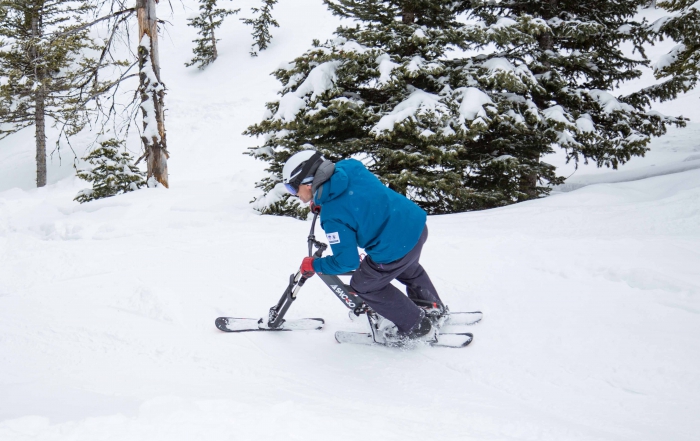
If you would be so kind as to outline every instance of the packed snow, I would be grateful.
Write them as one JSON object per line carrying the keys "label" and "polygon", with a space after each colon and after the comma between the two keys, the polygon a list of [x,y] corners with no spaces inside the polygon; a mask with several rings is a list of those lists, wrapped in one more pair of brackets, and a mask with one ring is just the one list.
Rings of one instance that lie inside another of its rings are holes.
{"label": "packed snow", "polygon": [[[313,38],[329,39],[338,23],[318,0],[279,2],[273,13],[280,24],[270,48],[251,59],[249,30],[232,18],[220,30],[219,60],[203,71],[186,67],[195,34],[185,23],[198,6],[189,0],[170,9],[161,3],[158,13],[174,26],[160,41],[161,70],[167,93],[165,99],[171,189],[151,188],[80,205],[71,200],[86,184],[76,178],[69,148],[51,156],[48,187],[34,189],[33,130],[28,129],[0,142],[0,440],[140,441],[245,440],[602,440],[609,441],[696,440],[700,427],[700,201],[700,91],[655,107],[662,113],[690,117],[689,126],[654,140],[650,153],[616,170],[566,164],[561,153],[544,159],[572,178],[548,198],[493,210],[429,217],[430,236],[421,260],[452,310],[483,310],[484,321],[467,329],[476,337],[468,348],[455,350],[421,347],[411,351],[336,344],[333,331],[364,329],[316,277],[303,287],[288,317],[325,317],[324,331],[226,334],[213,327],[217,316],[262,317],[278,299],[307,250],[308,221],[259,215],[248,203],[260,193],[253,185],[264,175],[265,164],[242,154],[257,142],[240,134],[265,114],[264,103],[279,99],[280,84],[268,74],[307,50]],[[73,142],[77,154],[84,155],[92,137],[84,133]],[[659,59],[671,46],[650,49],[651,59]],[[241,15],[258,1],[240,1]],[[650,68],[638,85],[649,84],[653,75]],[[132,152],[138,152],[138,134],[132,134]]]}

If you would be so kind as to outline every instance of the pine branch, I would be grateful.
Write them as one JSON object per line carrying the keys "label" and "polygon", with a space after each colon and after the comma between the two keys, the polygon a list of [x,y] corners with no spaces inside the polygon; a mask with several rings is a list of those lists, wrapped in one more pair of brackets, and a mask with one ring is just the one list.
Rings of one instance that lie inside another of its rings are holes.
{"label": "pine branch", "polygon": [[[245,24],[253,27],[252,35],[254,39],[254,43],[251,47],[250,55],[254,57],[258,55],[258,51],[265,50],[269,45],[272,39],[272,35],[269,31],[270,26],[279,27],[278,22],[272,17],[271,13],[274,6],[277,2],[277,0],[263,0],[263,5],[261,9],[255,8],[250,8],[254,14],[260,13],[255,19],[241,19]],[[253,50],[255,46],[259,47],[257,51]]]}
{"label": "pine branch", "polygon": [[188,25],[198,29],[197,33],[202,37],[192,41],[197,44],[193,50],[194,58],[184,66],[189,67],[198,64],[198,69],[203,69],[217,59],[218,55],[216,44],[220,40],[215,38],[215,30],[221,26],[225,17],[238,13],[240,9],[233,10],[221,9],[216,9],[216,4],[217,0],[200,0],[200,15],[192,19],[188,19]]}
{"label": "pine branch", "polygon": [[46,37],[51,40],[54,40],[65,37],[69,35],[74,34],[87,29],[91,27],[100,22],[114,18],[120,16],[124,14],[129,14],[127,17],[136,12],[136,8],[128,8],[102,17],[89,23],[84,24],[80,26],[73,28],[67,31],[54,33],[46,34]]}

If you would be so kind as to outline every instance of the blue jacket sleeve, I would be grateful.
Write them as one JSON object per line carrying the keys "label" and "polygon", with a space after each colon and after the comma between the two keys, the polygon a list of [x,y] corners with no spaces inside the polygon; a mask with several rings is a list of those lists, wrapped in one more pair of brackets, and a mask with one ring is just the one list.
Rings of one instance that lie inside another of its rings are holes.
{"label": "blue jacket sleeve", "polygon": [[333,275],[340,274],[357,269],[360,262],[356,233],[346,225],[334,220],[331,220],[323,222],[322,227],[326,233],[327,238],[334,255],[320,258],[314,260],[314,270],[319,273]]}

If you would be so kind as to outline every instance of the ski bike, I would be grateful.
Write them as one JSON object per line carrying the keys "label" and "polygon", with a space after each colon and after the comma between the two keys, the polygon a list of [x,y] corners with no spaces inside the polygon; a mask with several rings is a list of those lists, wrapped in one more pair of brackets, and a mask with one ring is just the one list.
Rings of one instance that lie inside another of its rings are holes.
{"label": "ski bike", "polygon": [[[286,314],[308,279],[299,271],[290,275],[288,285],[278,302],[269,309],[267,320],[259,318],[218,317],[215,321],[216,327],[221,331],[234,333],[243,332],[263,331],[274,332],[279,331],[322,330],[326,320],[319,318],[285,319]],[[350,343],[399,347],[408,345],[406,341],[388,341],[383,330],[392,324],[372,310],[352,289],[352,287],[341,280],[340,276],[352,276],[353,272],[338,275],[318,274],[319,277],[348,310],[350,318],[355,321],[365,315],[371,332],[336,331],[335,338],[340,343]],[[431,346],[456,348],[465,347],[473,341],[473,334],[468,332],[438,332],[445,326],[478,324],[482,317],[481,311],[461,312],[450,312],[446,306],[439,308],[435,305],[419,305],[428,310],[436,330],[429,340],[423,341]],[[307,240],[309,257],[321,258],[328,245],[315,239],[314,231],[317,219],[320,212],[320,207],[312,206],[313,220]],[[416,342],[411,342],[410,347]]]}

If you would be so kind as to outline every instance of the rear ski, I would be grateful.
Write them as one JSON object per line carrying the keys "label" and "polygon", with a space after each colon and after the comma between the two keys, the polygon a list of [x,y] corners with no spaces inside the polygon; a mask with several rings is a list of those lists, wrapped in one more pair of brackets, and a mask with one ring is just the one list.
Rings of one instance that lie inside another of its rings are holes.
{"label": "rear ski", "polygon": [[362,332],[338,331],[335,334],[336,341],[340,343],[346,343],[366,345],[372,345],[390,347],[400,347],[411,348],[423,343],[433,347],[458,348],[462,348],[467,346],[473,341],[473,334],[469,333],[441,333],[437,335],[437,339],[432,341],[410,340],[406,343],[398,342],[379,342],[374,339],[372,333]]}

